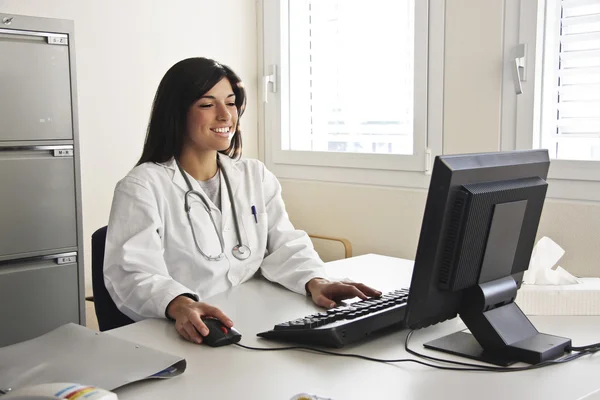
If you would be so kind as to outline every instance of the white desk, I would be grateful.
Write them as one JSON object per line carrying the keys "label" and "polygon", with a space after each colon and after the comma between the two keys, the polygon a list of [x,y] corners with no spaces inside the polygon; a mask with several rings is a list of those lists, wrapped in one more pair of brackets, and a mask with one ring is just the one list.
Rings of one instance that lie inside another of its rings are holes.
{"label": "white desk", "polygon": [[[285,400],[303,392],[336,399],[486,399],[600,399],[600,355],[587,356],[569,363],[525,372],[503,373],[441,371],[411,363],[392,365],[298,351],[261,352],[243,349],[233,345],[217,348],[189,343],[180,338],[171,323],[165,320],[147,320],[109,332],[113,335],[185,357],[188,363],[185,374],[169,380],[140,382],[116,390],[120,400],[137,399],[270,399]],[[225,311],[233,320],[237,329],[243,334],[241,344],[260,347],[277,347],[282,345],[254,336],[259,332],[270,329],[277,323],[312,313],[318,308],[308,299],[261,279],[256,279],[212,298],[209,302]],[[327,264],[332,276],[347,277],[369,284],[383,291],[409,286],[413,261],[374,255],[366,255]],[[575,346],[600,342],[600,317],[553,317],[530,317],[539,331],[572,338]],[[407,330],[400,330],[374,340],[345,347],[341,352],[356,353],[379,358],[412,358],[403,349]],[[462,321],[456,319],[414,333],[410,348],[429,354],[442,355],[422,348],[422,343],[464,328]]]}

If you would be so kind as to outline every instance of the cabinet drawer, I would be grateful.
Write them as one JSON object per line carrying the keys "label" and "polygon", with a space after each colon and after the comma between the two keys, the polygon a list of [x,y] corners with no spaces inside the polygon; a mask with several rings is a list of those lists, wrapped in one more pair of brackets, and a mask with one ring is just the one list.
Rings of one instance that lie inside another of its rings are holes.
{"label": "cabinet drawer", "polygon": [[69,139],[73,138],[71,87],[69,61],[69,47],[65,45],[49,44],[49,37],[10,33],[5,33],[0,28],[0,51],[2,62],[0,62],[0,141],[19,141]]}
{"label": "cabinet drawer", "polygon": [[[54,156],[55,152],[65,151],[56,149],[51,146],[41,146],[10,149],[0,147],[0,227],[0,260],[36,255],[77,246],[76,221],[76,204],[74,166],[73,156],[61,157]],[[69,146],[56,146],[61,148]]]}
{"label": "cabinet drawer", "polygon": [[69,322],[79,323],[78,263],[76,255],[70,263],[58,264],[56,259],[43,258],[15,263],[0,262],[0,347],[34,338]]}

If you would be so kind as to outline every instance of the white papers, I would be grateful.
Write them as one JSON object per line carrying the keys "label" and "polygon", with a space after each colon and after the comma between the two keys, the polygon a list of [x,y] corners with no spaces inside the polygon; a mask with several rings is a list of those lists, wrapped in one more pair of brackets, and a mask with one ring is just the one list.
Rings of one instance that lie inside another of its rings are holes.
{"label": "white papers", "polygon": [[172,377],[180,374],[186,369],[186,361],[180,357],[130,342],[105,333],[96,332],[73,323],[62,326],[46,334],[31,340],[0,348],[0,388],[9,388],[16,389],[44,383],[63,382],[72,382],[95,386],[108,390],[112,390],[126,384],[148,378],[161,378]]}

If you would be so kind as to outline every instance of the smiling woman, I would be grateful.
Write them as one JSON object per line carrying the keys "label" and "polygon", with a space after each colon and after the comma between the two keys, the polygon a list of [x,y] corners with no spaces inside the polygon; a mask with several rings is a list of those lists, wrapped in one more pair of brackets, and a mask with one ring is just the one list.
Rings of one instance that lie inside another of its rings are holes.
{"label": "smiling woman", "polygon": [[234,324],[222,311],[200,300],[229,289],[252,278],[258,270],[268,279],[300,294],[310,294],[315,304],[331,308],[337,300],[358,296],[364,299],[381,293],[359,283],[330,282],[307,234],[294,228],[289,220],[281,195],[281,187],[276,177],[258,160],[242,159],[242,135],[239,122],[247,99],[240,78],[228,67],[207,58],[191,58],[178,62],[166,73],[159,86],[155,97],[143,153],[137,165],[116,187],[108,226],[104,264],[104,276],[107,289],[119,310],[135,321],[147,318],[166,317],[175,320],[175,327],[181,336],[199,344],[210,333],[204,318],[217,318],[229,328]]}
{"label": "smiling woman", "polygon": [[[174,157],[179,158],[184,148],[189,148],[190,140],[197,144],[197,131],[203,127],[221,128],[229,125],[232,133],[226,146],[216,150],[230,157],[240,158],[242,150],[242,139],[238,121],[244,111],[246,100],[245,90],[240,78],[228,67],[206,58],[190,58],[178,62],[168,70],[157,89],[143,153],[137,165],[150,161],[157,162],[164,162]],[[225,110],[230,114],[226,125],[218,118],[224,118]],[[190,130],[194,130],[193,139],[189,136]],[[203,109],[208,112],[201,112],[197,109]]]}
{"label": "smiling woman", "polygon": [[[235,133],[238,119],[238,113],[235,102],[236,96],[228,79],[223,78],[218,82],[212,88],[191,106],[187,114],[187,134],[184,141],[180,162],[184,164],[186,160],[193,159],[193,155],[199,152],[223,151],[229,148],[231,140]],[[202,178],[208,179],[215,174]]]}

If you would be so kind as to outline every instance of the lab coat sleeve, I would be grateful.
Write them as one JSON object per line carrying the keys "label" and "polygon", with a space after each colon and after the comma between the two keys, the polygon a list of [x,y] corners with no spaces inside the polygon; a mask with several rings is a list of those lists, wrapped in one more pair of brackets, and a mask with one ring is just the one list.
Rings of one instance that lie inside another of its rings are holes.
{"label": "lab coat sleeve", "polygon": [[265,204],[268,222],[267,249],[267,255],[260,266],[263,276],[272,281],[276,282],[293,291],[302,294],[306,294],[305,286],[308,281],[316,277],[328,279],[323,262],[317,254],[309,237],[305,231],[296,230],[290,221],[281,194],[281,185],[275,176],[263,166],[263,186],[265,194]]}
{"label": "lab coat sleeve", "polygon": [[163,245],[158,232],[162,230],[162,223],[158,210],[158,202],[146,183],[136,178],[129,176],[119,182],[115,190],[108,227],[104,265],[104,276],[107,289],[119,310],[135,321],[147,318],[165,318],[167,305],[176,297],[183,294],[190,294],[199,299],[193,291],[171,278],[163,256]]}

